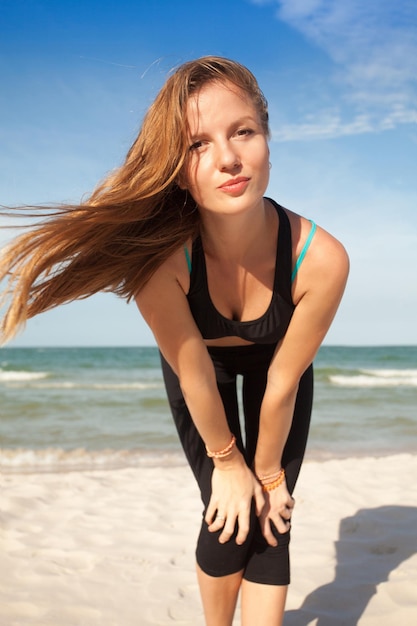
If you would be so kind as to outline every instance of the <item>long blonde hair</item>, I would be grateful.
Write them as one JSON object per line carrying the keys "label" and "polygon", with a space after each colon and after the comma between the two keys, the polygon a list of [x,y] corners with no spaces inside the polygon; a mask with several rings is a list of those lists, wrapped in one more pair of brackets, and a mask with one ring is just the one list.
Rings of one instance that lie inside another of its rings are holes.
{"label": "long blonde hair", "polygon": [[8,283],[2,295],[2,305],[7,304],[2,324],[2,341],[8,340],[33,316],[62,304],[87,297],[100,291],[110,291],[130,300],[143,286],[161,264],[187,240],[195,237],[199,229],[199,213],[193,200],[177,183],[188,153],[186,112],[187,100],[204,85],[213,81],[232,82],[250,96],[259,115],[265,134],[269,135],[267,104],[254,76],[247,68],[229,59],[209,56],[185,63],[169,77],[145,116],[139,134],[130,149],[123,164],[103,181],[85,202],[78,205],[37,208],[33,216],[42,220],[32,226],[4,249],[0,262],[0,281],[8,277]]}

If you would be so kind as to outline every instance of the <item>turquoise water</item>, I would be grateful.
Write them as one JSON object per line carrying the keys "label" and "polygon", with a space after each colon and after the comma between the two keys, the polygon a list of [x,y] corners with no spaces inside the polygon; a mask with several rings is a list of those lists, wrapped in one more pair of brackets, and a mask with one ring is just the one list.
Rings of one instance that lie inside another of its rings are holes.
{"label": "turquoise water", "polygon": [[[182,457],[165,396],[157,349],[153,347],[138,348],[4,348],[0,350],[0,467],[8,471],[94,466],[107,467],[132,465],[164,459],[171,462]],[[417,450],[417,346],[397,347],[322,347],[315,362],[315,400],[308,454],[313,457],[326,458],[370,454],[386,454]]]}

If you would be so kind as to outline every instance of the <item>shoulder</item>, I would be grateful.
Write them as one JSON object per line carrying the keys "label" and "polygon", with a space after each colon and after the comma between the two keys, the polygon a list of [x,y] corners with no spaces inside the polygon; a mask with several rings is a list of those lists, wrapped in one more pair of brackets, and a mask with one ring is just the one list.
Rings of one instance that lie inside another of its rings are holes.
{"label": "shoulder", "polygon": [[171,280],[175,281],[181,288],[184,293],[187,294],[189,290],[190,282],[190,271],[189,262],[191,261],[192,251],[192,241],[190,240],[181,246],[164,262],[159,269],[160,275],[164,276]]}
{"label": "shoulder", "polygon": [[187,291],[188,269],[187,262],[183,246],[179,247],[154,273],[148,281],[135,297],[136,303],[144,319],[152,331],[159,349],[178,376],[189,368],[189,364],[203,363],[206,352],[206,348],[191,312],[186,295]]}
{"label": "shoulder", "polygon": [[[346,249],[338,239],[317,224],[316,230],[310,244],[304,260],[297,274],[294,284],[294,290],[295,300],[299,300],[306,292],[312,289],[318,289],[343,291],[349,271],[349,258]],[[311,231],[312,225],[310,220],[288,210],[287,211],[291,226],[294,263],[298,257]]]}
{"label": "shoulder", "polygon": [[192,245],[191,241],[181,246],[162,263],[143,287],[138,293],[135,298],[138,304],[148,303],[152,304],[154,300],[159,299],[174,292],[187,294],[189,289],[190,280],[185,247],[190,251]]}

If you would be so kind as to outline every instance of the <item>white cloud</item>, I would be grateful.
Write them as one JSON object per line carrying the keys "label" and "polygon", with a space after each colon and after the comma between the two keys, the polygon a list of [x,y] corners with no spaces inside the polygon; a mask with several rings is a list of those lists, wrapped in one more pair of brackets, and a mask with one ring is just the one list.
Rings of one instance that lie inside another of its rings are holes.
{"label": "white cloud", "polygon": [[372,116],[368,114],[360,113],[348,120],[344,120],[339,113],[330,113],[322,112],[314,116],[309,116],[303,123],[289,124],[281,124],[278,129],[272,128],[272,140],[277,142],[300,141],[322,139],[330,139],[338,137],[378,132],[394,129],[401,124],[417,124],[417,109],[410,109],[400,106],[395,106],[383,116]]}
{"label": "white cloud", "polygon": [[[378,131],[404,124],[417,123],[417,3],[412,0],[276,0],[272,3],[278,6],[277,17],[298,31],[327,55],[334,65],[335,72],[324,81],[322,88],[328,90],[338,108],[346,112],[329,115],[321,110],[314,122],[304,120],[295,127],[282,128],[275,138],[282,140],[305,137],[329,137]],[[257,0],[255,4],[267,4],[261,0]]]}
{"label": "white cloud", "polygon": [[349,135],[360,134],[374,131],[374,126],[366,115],[360,115],[348,122],[343,122],[339,114],[328,114],[324,113],[312,120],[307,120],[303,123],[293,124],[286,124],[280,125],[279,130],[272,129],[272,140],[278,142],[317,139],[326,139]]}

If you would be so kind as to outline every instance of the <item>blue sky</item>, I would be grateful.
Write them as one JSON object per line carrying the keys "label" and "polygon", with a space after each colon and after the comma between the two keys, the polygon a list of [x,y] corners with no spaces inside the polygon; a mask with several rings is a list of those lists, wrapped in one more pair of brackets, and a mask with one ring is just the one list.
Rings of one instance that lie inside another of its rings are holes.
{"label": "blue sky", "polygon": [[[209,2],[118,0],[0,0],[0,204],[9,205],[79,201],[106,173],[120,163],[138,131],[143,114],[172,68],[187,60],[207,54],[217,54],[237,59],[254,71],[269,102],[272,132],[271,149],[271,181],[268,193],[282,204],[313,219],[343,241],[350,255],[352,267],[346,295],[325,343],[350,345],[417,344],[417,6],[414,0],[215,0]],[[128,305],[110,294],[102,294],[36,317],[11,345],[142,345],[155,343],[134,305]],[[4,230],[0,235],[0,244],[8,239]]]}

